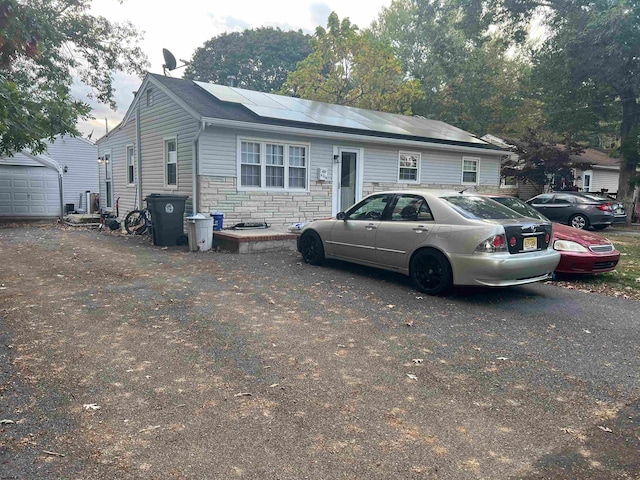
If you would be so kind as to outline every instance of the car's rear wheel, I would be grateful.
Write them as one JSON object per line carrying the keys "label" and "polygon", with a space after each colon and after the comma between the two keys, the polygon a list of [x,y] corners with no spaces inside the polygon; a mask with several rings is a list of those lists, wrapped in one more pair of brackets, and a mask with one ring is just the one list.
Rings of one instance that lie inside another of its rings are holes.
{"label": "car's rear wheel", "polygon": [[300,238],[300,251],[305,262],[314,265],[321,265],[325,259],[324,248],[320,236],[314,231],[307,231],[302,234]]}
{"label": "car's rear wheel", "polygon": [[424,293],[431,295],[437,295],[442,293],[450,287],[452,282],[452,273],[450,265],[446,257],[438,251],[428,249],[417,252],[411,260],[410,269],[410,273],[413,284],[416,289]]}
{"label": "car's rear wheel", "polygon": [[581,214],[576,214],[571,217],[569,221],[569,225],[574,228],[581,229],[586,229],[589,225],[589,221],[587,217],[585,215]]}

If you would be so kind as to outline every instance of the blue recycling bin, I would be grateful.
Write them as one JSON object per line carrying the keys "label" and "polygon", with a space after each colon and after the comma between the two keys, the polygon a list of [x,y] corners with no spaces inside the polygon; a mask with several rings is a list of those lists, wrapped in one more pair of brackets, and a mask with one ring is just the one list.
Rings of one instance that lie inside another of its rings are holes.
{"label": "blue recycling bin", "polygon": [[213,217],[214,221],[213,230],[215,231],[219,231],[223,229],[223,222],[224,214],[216,211],[210,215]]}

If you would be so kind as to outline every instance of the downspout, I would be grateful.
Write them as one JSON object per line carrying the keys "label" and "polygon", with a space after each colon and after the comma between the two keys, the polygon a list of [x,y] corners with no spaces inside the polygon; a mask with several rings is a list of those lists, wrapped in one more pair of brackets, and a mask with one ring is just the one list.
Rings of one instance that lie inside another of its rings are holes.
{"label": "downspout", "polygon": [[202,121],[198,131],[195,136],[192,143],[192,157],[193,161],[192,170],[192,214],[195,216],[197,212],[197,200],[198,196],[197,185],[197,179],[198,171],[197,169],[199,161],[199,138],[205,129],[206,125],[204,121]]}
{"label": "downspout", "polygon": [[137,179],[137,200],[138,208],[143,209],[142,180],[142,151],[141,144],[140,111],[140,102],[138,102],[138,106],[136,114],[136,155],[137,163],[136,161]]}

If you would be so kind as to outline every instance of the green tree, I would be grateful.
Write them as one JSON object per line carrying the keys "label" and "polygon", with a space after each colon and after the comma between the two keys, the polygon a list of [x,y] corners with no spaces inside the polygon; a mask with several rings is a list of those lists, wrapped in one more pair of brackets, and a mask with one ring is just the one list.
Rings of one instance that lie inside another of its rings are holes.
{"label": "green tree", "polygon": [[118,24],[88,13],[89,2],[85,0],[3,0],[0,4],[0,155],[9,155],[26,147],[40,153],[46,147],[41,139],[52,139],[57,134],[79,135],[76,126],[78,118],[90,118],[90,109],[87,104],[73,98],[69,90],[75,76],[91,86],[95,98],[115,108],[112,72],[118,70],[141,74],[147,65],[145,57],[137,45],[140,35],[130,23]]}
{"label": "green tree", "polygon": [[218,84],[227,84],[229,76],[235,77],[235,85],[244,88],[264,92],[273,92],[280,89],[291,71],[295,70],[297,63],[305,58],[311,53],[310,36],[298,31],[284,31],[272,28],[258,28],[241,32],[225,33],[209,40],[201,47],[197,49],[185,71],[184,78],[202,81],[211,81]]}
{"label": "green tree", "polygon": [[341,21],[334,12],[328,18],[327,30],[318,26],[312,41],[313,52],[304,60],[298,64],[297,70],[291,73],[282,89],[281,93],[312,100],[396,113],[411,114],[411,105],[421,97],[419,82],[412,80],[407,80],[403,74],[401,65],[389,44],[376,38],[371,32],[362,32],[346,18]]}
{"label": "green tree", "polygon": [[509,50],[509,46],[498,30],[481,36],[466,30],[458,11],[450,6],[450,1],[422,0],[394,0],[389,7],[384,9],[372,27],[376,36],[390,42],[402,62],[404,71],[411,77],[420,80],[424,93],[423,99],[413,107],[414,112],[426,117],[442,120],[479,135],[487,133],[503,136],[510,136],[524,132],[527,126],[540,119],[540,103],[529,94],[529,76],[531,69],[527,59],[513,50]]}
{"label": "green tree", "polygon": [[621,155],[618,197],[630,210],[633,198],[633,188],[638,182],[636,171],[640,158],[638,146],[640,135],[640,54],[640,3],[636,0],[488,0],[452,0],[465,25],[472,26],[469,31],[485,31],[488,24],[500,25],[514,43],[523,42],[534,19],[545,28],[545,35],[539,48],[534,51],[535,67],[553,128],[557,131],[594,130],[599,122],[610,123],[612,115],[617,116],[621,141]]}

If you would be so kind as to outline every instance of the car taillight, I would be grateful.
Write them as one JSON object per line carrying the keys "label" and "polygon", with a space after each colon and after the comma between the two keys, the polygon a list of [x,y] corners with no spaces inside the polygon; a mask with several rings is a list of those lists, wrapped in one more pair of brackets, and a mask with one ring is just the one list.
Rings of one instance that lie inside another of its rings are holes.
{"label": "car taillight", "polygon": [[602,211],[612,211],[612,207],[611,204],[599,204],[601,205],[596,205],[596,208]]}
{"label": "car taillight", "polygon": [[550,235],[547,233],[545,236],[545,244],[548,244],[550,240]]}
{"label": "car taillight", "polygon": [[502,252],[507,251],[507,240],[505,234],[501,234],[490,237],[482,242],[476,247],[475,252],[482,253],[489,253]]}

